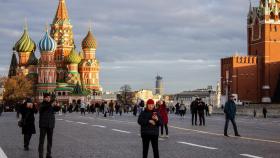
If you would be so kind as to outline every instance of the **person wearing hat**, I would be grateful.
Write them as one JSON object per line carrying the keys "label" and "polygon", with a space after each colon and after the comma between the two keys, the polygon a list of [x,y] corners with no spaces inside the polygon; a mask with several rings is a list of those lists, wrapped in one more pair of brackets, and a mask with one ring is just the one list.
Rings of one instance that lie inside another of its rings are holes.
{"label": "person wearing hat", "polygon": [[159,134],[159,126],[161,126],[162,122],[160,114],[155,109],[155,104],[153,100],[151,99],[150,98],[147,102],[147,105],[144,111],[141,112],[138,119],[138,123],[141,127],[141,133],[143,149],[143,158],[147,158],[148,156],[149,146],[150,142],[151,142],[153,150],[154,158],[159,158],[158,142]]}
{"label": "person wearing hat", "polygon": [[35,119],[34,114],[37,113],[37,109],[33,103],[31,98],[27,98],[23,105],[20,107],[19,108],[19,112],[21,113],[22,127],[22,133],[24,136],[24,150],[27,151],[29,150],[29,145],[32,135],[36,133],[35,124]]}
{"label": "person wearing hat", "polygon": [[231,121],[234,129],[235,135],[235,136],[239,136],[240,138],[239,132],[238,134],[237,126],[235,121],[236,109],[236,105],[234,101],[234,97],[235,96],[231,95],[230,94],[229,99],[226,103],[224,108],[225,118],[226,118],[224,130],[224,136],[228,137],[227,131],[228,129],[228,125],[229,121]]}
{"label": "person wearing hat", "polygon": [[51,100],[51,96],[49,93],[45,93],[43,97],[44,97],[39,109],[39,122],[40,134],[38,151],[39,153],[39,158],[43,158],[43,152],[45,136],[47,135],[47,154],[46,158],[51,158],[52,139],[53,135],[53,130],[55,126],[55,112],[59,111],[60,110],[60,106],[59,105],[54,103],[54,100]]}

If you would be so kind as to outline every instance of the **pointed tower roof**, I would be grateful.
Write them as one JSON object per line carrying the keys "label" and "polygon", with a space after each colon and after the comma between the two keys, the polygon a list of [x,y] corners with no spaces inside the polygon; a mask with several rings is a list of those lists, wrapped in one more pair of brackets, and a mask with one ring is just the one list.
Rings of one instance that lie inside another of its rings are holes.
{"label": "pointed tower roof", "polygon": [[29,66],[30,65],[38,65],[39,61],[35,55],[35,52],[32,52],[30,55],[30,56],[27,62]]}
{"label": "pointed tower roof", "polygon": [[18,65],[18,63],[15,52],[13,52],[13,53],[10,65],[9,72],[8,76],[9,78],[13,76],[16,76],[16,69]]}
{"label": "pointed tower roof", "polygon": [[69,21],[69,18],[67,8],[65,2],[65,0],[59,0],[59,4],[57,9],[56,14],[54,18],[53,23],[56,23],[62,21]]}

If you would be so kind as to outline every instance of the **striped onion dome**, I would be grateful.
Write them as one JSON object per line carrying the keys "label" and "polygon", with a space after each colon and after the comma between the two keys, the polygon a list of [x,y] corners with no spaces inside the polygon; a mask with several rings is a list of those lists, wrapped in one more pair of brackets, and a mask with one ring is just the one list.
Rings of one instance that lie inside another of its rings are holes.
{"label": "striped onion dome", "polygon": [[88,31],[88,32],[87,36],[83,39],[82,44],[82,48],[85,49],[89,48],[89,49],[93,48],[96,49],[97,47],[97,42],[91,31]]}
{"label": "striped onion dome", "polygon": [[39,61],[36,57],[35,54],[35,52],[32,52],[30,55],[30,56],[27,63],[29,65],[38,65]]}
{"label": "striped onion dome", "polygon": [[31,52],[36,50],[36,46],[35,42],[31,39],[26,28],[25,27],[23,35],[21,37],[17,42],[14,47],[14,49],[18,52]]}
{"label": "striped onion dome", "polygon": [[72,49],[72,50],[69,55],[65,58],[65,62],[69,64],[79,64],[81,61],[81,56],[74,50],[76,49]]}
{"label": "striped onion dome", "polygon": [[51,52],[55,51],[55,50],[57,46],[56,42],[49,34],[47,30],[43,38],[40,40],[38,45],[41,52]]}

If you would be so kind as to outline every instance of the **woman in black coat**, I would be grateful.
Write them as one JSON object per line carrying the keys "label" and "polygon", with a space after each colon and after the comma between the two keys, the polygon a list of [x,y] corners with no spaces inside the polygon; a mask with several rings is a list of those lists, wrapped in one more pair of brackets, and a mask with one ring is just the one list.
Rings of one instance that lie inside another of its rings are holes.
{"label": "woman in black coat", "polygon": [[22,133],[24,136],[24,150],[29,150],[29,143],[32,136],[32,134],[34,134],[36,133],[35,124],[35,119],[34,114],[37,113],[37,109],[34,104],[33,104],[31,99],[27,99],[25,103],[22,106],[20,111],[22,116]]}
{"label": "woman in black coat", "polygon": [[159,126],[161,126],[162,122],[162,120],[160,114],[155,109],[155,105],[153,100],[151,99],[150,98],[147,102],[147,106],[145,110],[140,114],[138,119],[138,123],[141,127],[141,134],[143,146],[143,158],[147,158],[148,154],[149,146],[150,142],[151,142],[153,150],[154,156],[154,158],[159,158],[158,142],[159,132]]}

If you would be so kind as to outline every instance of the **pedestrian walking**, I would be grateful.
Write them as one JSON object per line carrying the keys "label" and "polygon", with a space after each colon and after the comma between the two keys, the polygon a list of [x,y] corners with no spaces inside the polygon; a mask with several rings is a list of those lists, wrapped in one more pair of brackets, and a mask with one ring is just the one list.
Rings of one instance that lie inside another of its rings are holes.
{"label": "pedestrian walking", "polygon": [[227,136],[228,138],[228,132],[227,134],[228,129],[228,125],[229,121],[231,121],[234,129],[235,135],[235,136],[239,136],[240,138],[239,132],[238,134],[237,126],[235,121],[236,109],[236,105],[234,101],[234,96],[232,95],[230,95],[230,97],[228,101],[226,103],[224,108],[225,118],[226,118],[224,130],[224,136]]}
{"label": "pedestrian walking", "polygon": [[18,107],[18,109],[17,109],[21,115],[22,125],[22,133],[24,136],[24,150],[27,151],[29,150],[29,145],[32,135],[36,133],[35,124],[35,119],[34,114],[37,113],[37,107],[33,104],[31,99],[29,97],[22,106]]}
{"label": "pedestrian walking", "polygon": [[165,133],[166,135],[164,136],[168,138],[169,137],[168,134],[168,112],[165,101],[160,101],[160,103],[159,112],[162,118],[161,131],[161,135],[159,136],[164,137],[163,132],[163,128],[165,128]]}
{"label": "pedestrian walking", "polygon": [[205,108],[205,104],[201,99],[200,97],[198,100],[198,105],[197,110],[198,108],[199,121],[199,125],[202,126],[202,125],[205,126],[205,112],[204,114]]}
{"label": "pedestrian walking", "polygon": [[133,108],[133,115],[136,116],[137,116],[137,108],[138,110],[136,103]]}
{"label": "pedestrian walking", "polygon": [[99,102],[96,102],[95,104],[95,108],[98,116],[99,116],[100,110],[100,106]]}
{"label": "pedestrian walking", "polygon": [[59,111],[60,109],[59,105],[55,103],[54,102],[54,97],[51,101],[51,96],[49,93],[45,93],[43,97],[44,97],[43,101],[40,106],[39,111],[39,125],[40,131],[39,146],[38,150],[39,154],[39,158],[43,158],[44,150],[44,142],[46,134],[47,136],[47,154],[46,158],[51,158],[51,153],[53,134],[53,130],[55,127],[55,112]]}
{"label": "pedestrian walking", "polygon": [[147,106],[144,111],[140,114],[138,119],[138,123],[141,127],[141,133],[143,149],[143,158],[147,158],[148,156],[149,146],[150,142],[151,142],[153,150],[154,158],[159,158],[158,140],[159,134],[159,127],[161,124],[162,123],[160,115],[155,109],[155,104],[153,100],[151,99],[150,98],[147,102]]}
{"label": "pedestrian walking", "polygon": [[78,100],[78,104],[80,107],[81,115],[85,115],[86,107],[86,105],[80,100]]}
{"label": "pedestrian walking", "polygon": [[265,107],[263,107],[263,117],[266,118],[267,118],[267,108]]}
{"label": "pedestrian walking", "polygon": [[205,106],[205,112],[206,116],[210,116],[209,111],[209,105],[207,103]]}
{"label": "pedestrian walking", "polygon": [[114,108],[114,104],[112,99],[109,104],[109,116],[113,116]]}
{"label": "pedestrian walking", "polygon": [[185,105],[183,103],[183,102],[180,104],[179,113],[182,118],[184,116],[184,112],[186,109]]}
{"label": "pedestrian walking", "polygon": [[192,121],[192,125],[195,125],[193,124],[197,125],[197,114],[198,102],[198,98],[197,98],[191,103],[190,110],[191,108]]}
{"label": "pedestrian walking", "polygon": [[254,118],[255,118],[257,113],[256,110],[257,109],[254,109],[253,114]]}
{"label": "pedestrian walking", "polygon": [[108,106],[107,102],[103,102],[104,104],[104,117],[107,117],[107,114],[109,110],[109,106]]}

